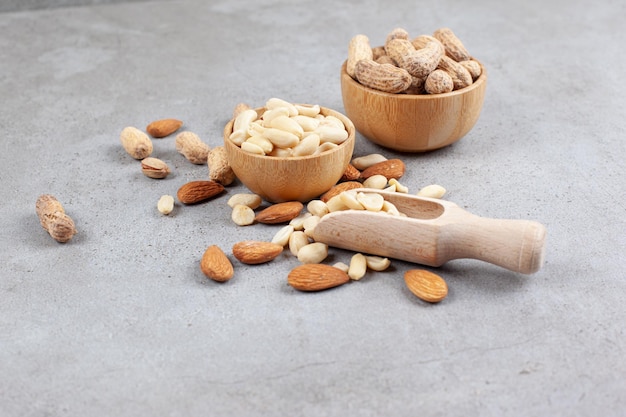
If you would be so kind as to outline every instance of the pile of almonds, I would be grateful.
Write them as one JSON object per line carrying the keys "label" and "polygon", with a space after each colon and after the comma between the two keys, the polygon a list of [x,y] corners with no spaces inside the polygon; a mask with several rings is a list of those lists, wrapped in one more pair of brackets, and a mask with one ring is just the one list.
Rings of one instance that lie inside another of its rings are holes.
{"label": "pile of almonds", "polygon": [[359,34],[351,39],[348,46],[348,57],[346,63],[346,71],[351,77],[367,87],[390,93],[419,94],[441,94],[468,87],[482,74],[482,68],[479,62],[474,60],[461,41],[450,28],[439,28],[431,35],[410,36],[405,28],[395,28],[387,35],[384,46],[372,47],[367,35]]}

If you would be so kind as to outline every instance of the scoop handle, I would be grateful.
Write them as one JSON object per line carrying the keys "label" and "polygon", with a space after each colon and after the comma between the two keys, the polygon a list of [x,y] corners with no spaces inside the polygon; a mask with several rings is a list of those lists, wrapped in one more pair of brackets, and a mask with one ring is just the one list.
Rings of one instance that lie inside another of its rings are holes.
{"label": "scoop handle", "polygon": [[538,271],[544,263],[546,230],[544,226],[536,221],[505,219],[492,219],[473,215],[462,210],[463,221],[449,223],[441,229],[439,252],[448,260],[466,258],[476,259],[491,263],[516,272],[531,274]]}

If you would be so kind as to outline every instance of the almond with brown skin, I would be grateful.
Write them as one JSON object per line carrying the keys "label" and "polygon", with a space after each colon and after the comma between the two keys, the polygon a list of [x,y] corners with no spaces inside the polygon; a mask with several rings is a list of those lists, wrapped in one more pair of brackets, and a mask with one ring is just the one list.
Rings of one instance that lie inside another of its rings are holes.
{"label": "almond with brown skin", "polygon": [[320,197],[323,202],[327,202],[333,197],[340,194],[344,191],[347,191],[353,189],[359,188],[363,188],[362,182],[354,181],[345,181],[347,182],[342,182],[334,186]]}
{"label": "almond with brown skin", "polygon": [[202,180],[195,181],[192,181],[185,184],[178,189],[177,196],[179,201],[184,204],[195,204],[212,198],[218,195],[224,191],[224,186],[214,181]]}
{"label": "almond with brown skin", "polygon": [[269,224],[277,224],[289,222],[300,214],[304,207],[303,203],[296,201],[289,201],[291,202],[276,203],[264,209],[257,214],[255,219],[258,223]]}
{"label": "almond with brown skin", "polygon": [[359,179],[361,175],[361,172],[355,167],[351,164],[348,164],[348,165],[341,178],[340,181],[344,182],[347,181],[355,181]]}
{"label": "almond with brown skin", "polygon": [[230,280],[234,274],[234,269],[232,264],[226,255],[218,245],[210,245],[203,255],[200,264],[201,271],[209,278],[218,282],[224,282]]}
{"label": "almond with brown skin", "polygon": [[373,165],[367,168],[361,172],[361,178],[366,179],[374,175],[379,174],[385,176],[388,180],[393,178],[398,179],[404,175],[406,168],[405,164],[399,159],[388,159],[390,160],[383,161]]}
{"label": "almond with brown skin", "polygon": [[424,270],[413,269],[405,272],[404,276],[405,284],[412,293],[422,300],[433,303],[439,302],[447,296],[448,290],[446,282],[437,274]]}
{"label": "almond with brown skin", "polygon": [[301,291],[319,291],[335,287],[346,283],[350,281],[348,274],[342,270],[333,266],[322,264],[304,264],[294,268],[288,275],[288,283],[294,288]]}
{"label": "almond with brown skin", "polygon": [[147,133],[156,138],[162,138],[170,135],[178,130],[182,126],[183,122],[179,120],[171,118],[166,119],[162,119],[151,122],[146,128]]}
{"label": "almond with brown skin", "polygon": [[233,256],[241,262],[247,264],[260,264],[268,262],[274,259],[283,252],[284,247],[278,244],[262,241],[247,240],[236,243],[232,248]]}

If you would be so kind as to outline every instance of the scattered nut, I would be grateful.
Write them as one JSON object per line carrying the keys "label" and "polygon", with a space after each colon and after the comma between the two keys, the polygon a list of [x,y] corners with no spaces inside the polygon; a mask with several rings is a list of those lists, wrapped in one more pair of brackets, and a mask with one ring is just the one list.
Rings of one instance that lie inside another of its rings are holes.
{"label": "scattered nut", "polygon": [[259,207],[262,203],[262,198],[256,194],[252,194],[241,193],[233,195],[228,201],[227,203],[232,209],[237,205],[244,205],[249,207],[254,210]]}
{"label": "scattered nut", "polygon": [[162,195],[159,200],[157,204],[157,208],[159,212],[165,215],[168,215],[173,211],[175,203],[174,198],[170,195]]}
{"label": "scattered nut", "polygon": [[147,134],[134,127],[130,126],[123,129],[120,135],[120,141],[125,151],[132,157],[136,159],[141,160],[149,156],[153,150],[153,145],[151,140]]}
{"label": "scattered nut", "polygon": [[212,245],[207,248],[202,257],[200,264],[201,271],[209,278],[218,282],[225,282],[231,279],[234,274],[234,268],[232,264],[221,248],[216,245]]}
{"label": "scattered nut", "polygon": [[184,204],[194,204],[208,200],[220,194],[224,191],[224,186],[214,181],[198,180],[196,181],[192,181],[185,184],[178,189],[177,197],[180,202]]}
{"label": "scattered nut", "polygon": [[233,183],[236,177],[229,163],[224,146],[217,146],[210,150],[208,154],[207,161],[209,172],[209,179],[225,186],[227,186]]}
{"label": "scattered nut", "polygon": [[446,193],[446,189],[441,186],[436,184],[432,184],[424,187],[418,191],[417,196],[424,197],[434,198],[438,199],[443,197]]}
{"label": "scattered nut", "polygon": [[162,138],[170,135],[178,130],[182,126],[183,122],[179,120],[170,118],[168,119],[163,119],[151,122],[146,128],[148,134],[155,138]]}
{"label": "scattered nut", "polygon": [[268,262],[274,259],[281,254],[283,250],[283,246],[269,242],[248,240],[236,243],[232,248],[233,256],[241,262],[247,264],[259,264]]}
{"label": "scattered nut", "polygon": [[279,244],[283,247],[287,245],[294,230],[294,227],[290,225],[286,225],[281,228],[278,231],[274,236],[271,241],[271,243]]}
{"label": "scattered nut", "polygon": [[360,171],[361,171],[377,163],[382,162],[387,160],[387,158],[380,154],[371,154],[363,156],[352,159],[351,164]]}
{"label": "scattered nut", "polygon": [[314,242],[306,245],[300,248],[297,253],[297,257],[300,262],[307,264],[312,264],[321,263],[328,255],[328,245],[320,242]]}
{"label": "scattered nut", "polygon": [[141,167],[143,174],[150,178],[158,179],[162,179],[166,177],[170,172],[168,165],[163,161],[157,158],[151,157],[147,157],[141,161]]}
{"label": "scattered nut", "polygon": [[255,215],[254,210],[250,207],[242,204],[238,204],[233,207],[231,214],[231,218],[234,223],[240,226],[245,226],[252,225],[255,221]]}
{"label": "scattered nut", "polygon": [[198,135],[189,131],[185,131],[177,134],[175,141],[175,148],[180,153],[191,163],[201,165],[207,163],[207,159],[210,149],[208,145],[202,141]]}
{"label": "scattered nut", "polygon": [[448,290],[446,282],[437,274],[424,270],[413,269],[405,272],[404,276],[405,284],[412,293],[421,299],[428,302],[436,303],[442,300],[447,296]]}
{"label": "scattered nut", "polygon": [[269,224],[277,224],[289,222],[300,214],[304,206],[301,202],[295,201],[290,202],[276,203],[260,211],[256,216],[256,221],[260,223]]}
{"label": "scattered nut", "polygon": [[288,275],[288,284],[298,291],[319,291],[339,286],[344,284],[350,281],[349,275],[341,270],[332,266],[321,264],[306,264],[295,267]]}
{"label": "scattered nut", "polygon": [[375,164],[369,167],[361,172],[361,178],[366,179],[374,175],[381,175],[385,176],[388,180],[392,178],[398,179],[404,175],[406,167],[403,161],[399,159],[390,159]]}
{"label": "scattered nut", "polygon": [[61,243],[67,242],[77,233],[74,222],[66,213],[62,205],[53,195],[48,194],[44,194],[39,196],[36,202],[36,211],[42,227],[49,233],[52,238]]}
{"label": "scattered nut", "polygon": [[352,280],[358,281],[366,274],[367,268],[367,261],[365,256],[361,253],[357,253],[352,256],[349,266],[348,275]]}
{"label": "scattered nut", "polygon": [[293,255],[297,257],[300,249],[305,246],[309,244],[309,237],[302,231],[298,231],[296,230],[290,235],[288,245],[289,245],[289,249]]}

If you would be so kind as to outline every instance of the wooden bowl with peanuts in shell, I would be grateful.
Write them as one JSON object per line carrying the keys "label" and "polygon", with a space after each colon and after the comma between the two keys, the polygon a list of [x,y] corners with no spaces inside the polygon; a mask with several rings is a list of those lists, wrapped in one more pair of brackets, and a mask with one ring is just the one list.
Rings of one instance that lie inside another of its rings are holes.
{"label": "wooden bowl with peanuts in shell", "polygon": [[252,109],[243,104],[238,107],[224,129],[224,144],[229,164],[237,177],[250,191],[259,195],[265,200],[273,203],[289,201],[307,202],[323,194],[339,181],[351,160],[354,149],[356,132],[352,121],[344,115],[334,110],[317,105],[295,104],[279,98],[271,98],[266,101],[265,106]]}
{"label": "wooden bowl with peanuts in shell", "polygon": [[389,149],[406,152],[425,152],[448,146],[465,136],[475,125],[480,115],[484,101],[487,82],[487,74],[483,65],[471,56],[458,37],[448,28],[437,29],[432,35],[422,35],[412,38],[404,28],[396,28],[387,35],[384,46],[371,47],[368,36],[360,34],[351,39],[348,48],[348,57],[341,67],[341,89],[345,112],[360,133],[371,141]]}

